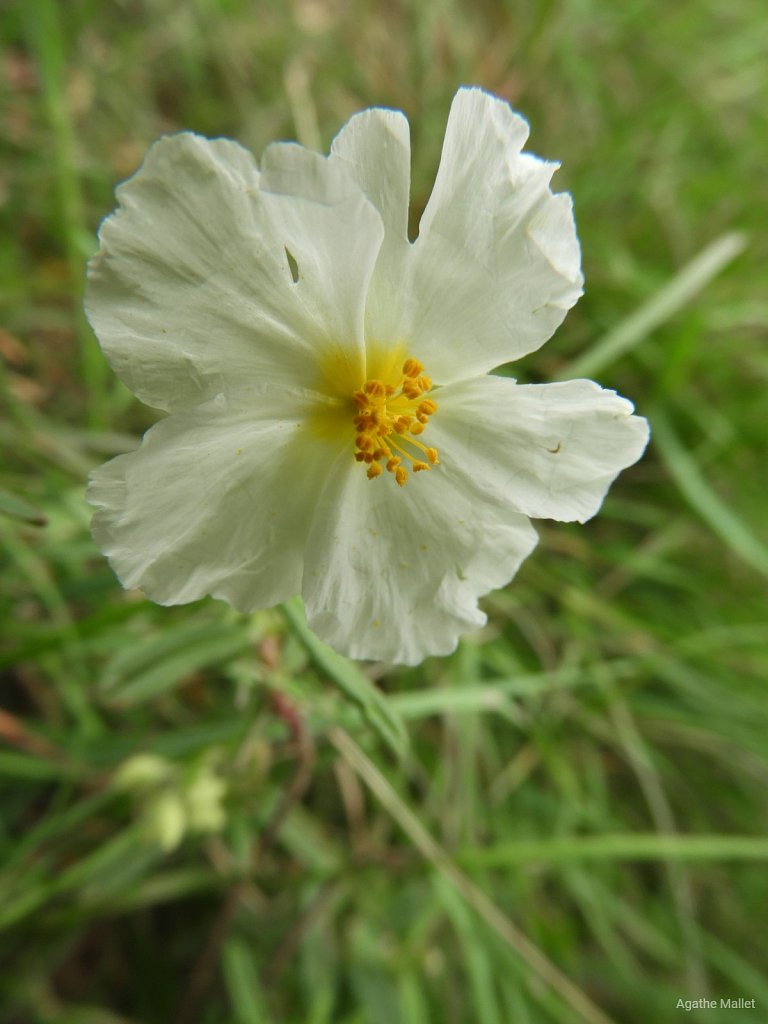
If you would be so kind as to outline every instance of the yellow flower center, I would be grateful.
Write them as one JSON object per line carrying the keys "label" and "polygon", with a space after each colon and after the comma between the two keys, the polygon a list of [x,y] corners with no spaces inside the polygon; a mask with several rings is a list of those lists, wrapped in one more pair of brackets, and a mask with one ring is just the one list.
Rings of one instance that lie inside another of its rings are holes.
{"label": "yellow flower center", "polygon": [[424,432],[430,417],[438,407],[432,399],[425,397],[432,387],[432,382],[423,372],[424,366],[415,359],[409,358],[403,363],[400,382],[396,386],[379,379],[368,379],[352,397],[357,411],[353,420],[357,433],[355,443],[355,460],[368,465],[367,475],[370,480],[382,475],[384,469],[394,475],[397,485],[404,486],[410,475],[404,459],[413,472],[426,471],[439,463],[437,449],[425,446],[417,437]]}

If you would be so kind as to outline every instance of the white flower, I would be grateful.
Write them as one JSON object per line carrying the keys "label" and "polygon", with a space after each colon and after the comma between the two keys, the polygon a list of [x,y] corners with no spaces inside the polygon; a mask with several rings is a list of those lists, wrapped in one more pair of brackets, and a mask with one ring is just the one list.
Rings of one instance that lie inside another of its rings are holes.
{"label": "white flower", "polygon": [[454,649],[459,635],[486,622],[477,598],[510,580],[538,540],[528,517],[585,521],[596,513],[613,478],[643,454],[649,430],[628,401],[586,380],[524,387],[488,371],[540,347],[581,294],[580,256],[569,196],[549,191],[555,165],[521,152],[529,127],[507,104],[478,89],[461,89],[452,104],[436,183],[413,244],[407,238],[410,163],[408,122],[400,112],[372,108],[353,117],[337,136],[327,159],[296,144],[271,144],[258,167],[251,155],[233,141],[180,134],[156,142],[138,173],[118,189],[119,209],[100,228],[101,249],[90,266],[86,312],[118,375],[141,400],[170,413],[147,433],[139,450],[112,460],[94,473],[88,499],[95,505],[94,536],[122,581],[162,604],[185,603],[211,593],[245,612],[271,606],[301,592],[309,623],[319,636],[349,656],[410,664]]}

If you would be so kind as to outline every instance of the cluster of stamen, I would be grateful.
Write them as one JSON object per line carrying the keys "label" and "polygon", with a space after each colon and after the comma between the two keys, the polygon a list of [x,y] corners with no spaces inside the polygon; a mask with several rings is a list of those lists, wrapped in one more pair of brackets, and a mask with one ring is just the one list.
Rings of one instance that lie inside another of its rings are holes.
{"label": "cluster of stamen", "polygon": [[414,358],[408,358],[402,366],[402,378],[396,386],[371,378],[352,397],[358,412],[353,421],[357,430],[355,460],[368,465],[367,473],[368,479],[374,479],[386,471],[393,474],[398,485],[403,486],[409,477],[404,459],[413,472],[426,471],[439,463],[437,450],[424,445],[417,437],[423,433],[430,417],[437,409],[436,403],[425,396],[432,386],[432,382],[423,372],[424,366]]}

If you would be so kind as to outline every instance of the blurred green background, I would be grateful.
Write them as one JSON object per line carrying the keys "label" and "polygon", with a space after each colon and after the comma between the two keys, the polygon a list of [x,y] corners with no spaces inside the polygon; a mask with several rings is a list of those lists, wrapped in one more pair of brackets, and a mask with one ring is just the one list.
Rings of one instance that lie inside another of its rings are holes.
{"label": "blurred green background", "polygon": [[[0,672],[0,1024],[485,1024],[763,1022],[768,1018],[768,837],[768,657],[765,450],[768,365],[767,21],[761,0],[596,2],[295,0],[271,4],[237,0],[31,0],[2,6],[0,70],[0,354],[3,360],[0,432]],[[245,619],[217,601],[164,610],[121,588],[90,539],[83,484],[90,467],[133,446],[154,417],[115,382],[81,314],[83,268],[118,181],[132,173],[157,135],[183,128],[236,138],[257,153],[275,138],[323,148],[354,111],[376,104],[404,109],[413,128],[413,227],[430,191],[450,100],[461,83],[478,84],[506,98],[532,122],[531,151],[563,162],[556,187],[572,191],[584,256],[587,292],[550,344],[515,369],[524,381],[586,374],[632,398],[653,423],[652,449],[613,489],[600,515],[584,528],[540,523],[541,544],[510,587],[485,599],[490,625],[451,657],[394,673],[347,663],[312,640],[295,605]],[[683,1011],[678,999],[755,999],[755,1008]]]}

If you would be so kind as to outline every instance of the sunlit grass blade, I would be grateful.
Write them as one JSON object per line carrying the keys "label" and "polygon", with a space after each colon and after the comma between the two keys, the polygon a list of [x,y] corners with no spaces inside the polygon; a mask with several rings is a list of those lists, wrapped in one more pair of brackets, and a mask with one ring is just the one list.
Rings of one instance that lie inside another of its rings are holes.
{"label": "sunlit grass blade", "polygon": [[697,464],[681,442],[666,412],[657,407],[652,414],[652,437],[667,469],[689,504],[727,546],[756,571],[768,577],[768,549],[745,524],[719,497],[707,482]]}
{"label": "sunlit grass blade", "polygon": [[662,324],[679,312],[699,291],[745,249],[748,239],[742,234],[734,232],[722,236],[713,242],[681,270],[674,278],[584,354],[569,363],[558,375],[562,379],[594,376],[645,339]]}
{"label": "sunlit grass blade", "polygon": [[533,840],[521,839],[507,844],[461,850],[456,859],[466,868],[513,869],[524,863],[551,865],[570,862],[611,860],[622,861],[736,862],[768,860],[768,836],[659,834],[636,832],[622,835],[572,836]]}

